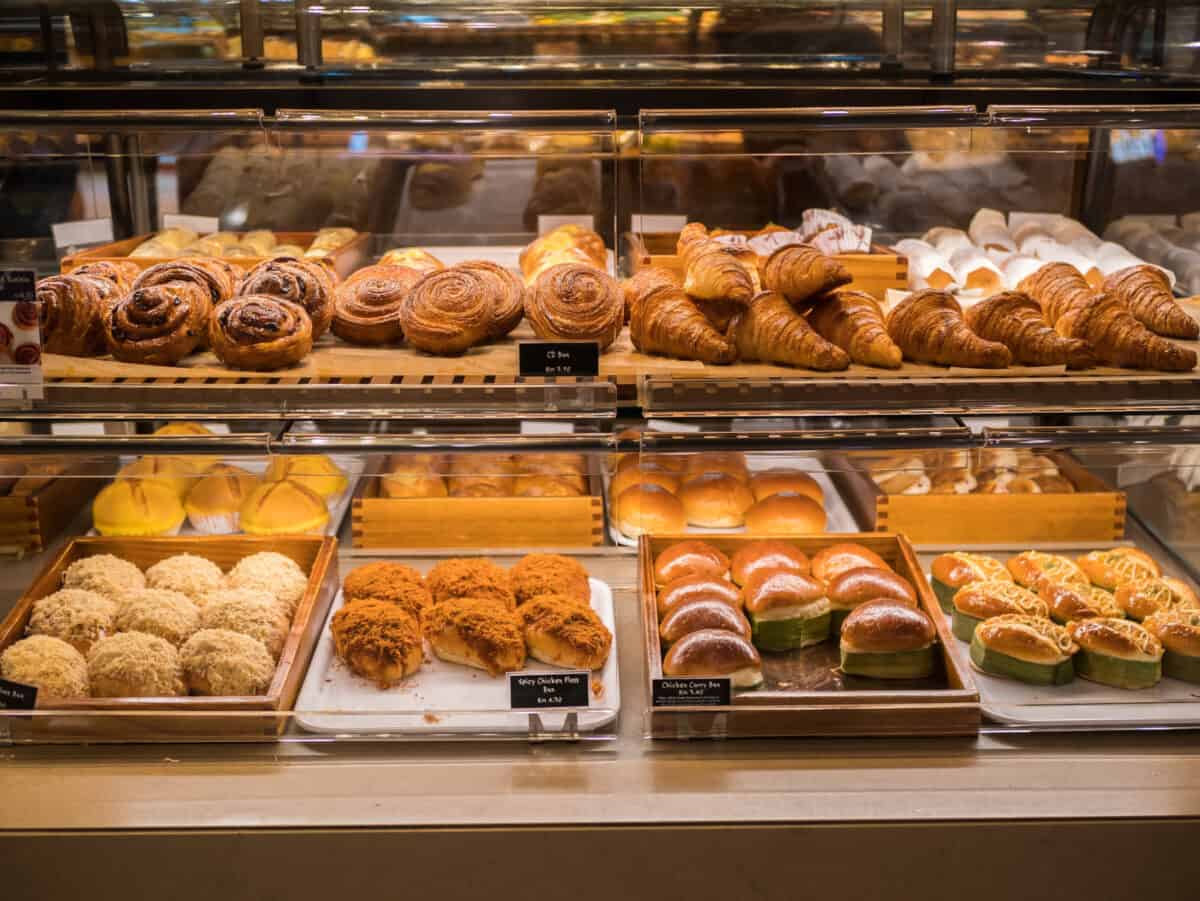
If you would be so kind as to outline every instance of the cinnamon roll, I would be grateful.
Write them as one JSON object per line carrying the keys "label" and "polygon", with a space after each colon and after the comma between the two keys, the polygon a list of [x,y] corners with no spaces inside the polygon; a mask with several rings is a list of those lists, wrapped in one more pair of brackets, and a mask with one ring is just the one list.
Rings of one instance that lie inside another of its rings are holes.
{"label": "cinnamon roll", "polygon": [[37,282],[36,293],[43,345],[46,352],[77,356],[97,356],[106,353],[103,326],[104,319],[117,290],[111,282],[85,275],[72,275],[50,276]]}
{"label": "cinnamon roll", "polygon": [[489,302],[487,285],[479,271],[455,266],[425,275],[411,290],[401,308],[400,317],[405,336],[415,348],[436,355],[458,355],[486,339],[491,328],[493,305]]}
{"label": "cinnamon roll", "polygon": [[484,280],[492,313],[489,338],[496,339],[506,336],[519,324],[524,314],[524,286],[520,278],[512,271],[489,261],[475,260],[460,264],[460,268],[468,269],[480,275]]}
{"label": "cinnamon roll", "polygon": [[525,315],[538,337],[597,341],[602,351],[616,339],[624,323],[625,304],[621,289],[614,279],[593,266],[571,263],[563,263],[552,267],[541,274],[525,298]]}
{"label": "cinnamon roll", "polygon": [[81,276],[85,275],[111,282],[116,288],[118,294],[123,295],[129,292],[141,271],[138,265],[127,260],[100,260],[84,264],[71,271],[71,275]]}
{"label": "cinnamon roll", "polygon": [[180,281],[137,288],[111,306],[103,320],[105,341],[114,358],[122,362],[173,365],[195,350],[202,340],[212,309],[209,293],[193,282]]}
{"label": "cinnamon roll", "polygon": [[400,321],[400,308],[409,291],[422,277],[421,273],[405,266],[376,265],[361,269],[338,287],[335,294],[332,332],[343,340],[355,344],[371,346],[398,342],[404,337]]}
{"label": "cinnamon roll", "polygon": [[132,289],[165,284],[171,282],[189,282],[207,291],[212,306],[216,306],[233,296],[237,283],[237,273],[230,264],[220,259],[203,257],[182,257],[154,265],[143,271],[133,282]]}
{"label": "cinnamon roll", "polygon": [[337,281],[332,271],[321,263],[314,260],[289,257],[277,257],[259,264],[249,271],[238,287],[237,295],[267,295],[300,304],[311,318],[313,340],[317,339],[329,329],[333,316],[333,302]]}
{"label": "cinnamon roll", "polygon": [[313,324],[304,307],[292,301],[267,295],[242,295],[225,302],[214,312],[210,323],[209,338],[213,351],[222,362],[231,368],[262,371],[279,369],[300,361],[311,351],[313,343]]}

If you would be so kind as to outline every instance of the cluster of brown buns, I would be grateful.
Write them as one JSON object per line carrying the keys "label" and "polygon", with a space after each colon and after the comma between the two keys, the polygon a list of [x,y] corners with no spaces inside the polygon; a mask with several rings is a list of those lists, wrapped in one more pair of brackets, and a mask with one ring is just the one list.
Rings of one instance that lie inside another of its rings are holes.
{"label": "cluster of brown buns", "polygon": [[[800,610],[840,627],[795,645],[795,649],[823,641],[829,634],[852,642],[865,630],[886,632],[901,642],[909,640],[909,631],[929,644],[935,627],[918,607],[918,596],[912,584],[869,548],[853,543],[834,544],[820,549],[811,557],[794,544],[784,540],[762,540],[739,543],[732,559],[708,542],[690,540],[673,544],[660,551],[653,561],[654,598],[661,646],[664,650],[663,673],[668,676],[729,676],[735,689],[757,688],[764,680],[757,627],[752,622],[769,622]],[[871,628],[856,623],[860,619],[874,619]],[[767,644],[763,651],[781,651]]]}
{"label": "cluster of brown buns", "polygon": [[975,452],[963,450],[913,452],[873,458],[868,468],[871,479],[885,495],[957,494],[1008,494],[1075,493],[1076,487],[1050,456],[1020,449],[994,448]]}
{"label": "cluster of brown buns", "polygon": [[106,553],[80,558],[65,569],[60,589],[33,602],[25,636],[0,654],[0,677],[39,688],[39,704],[89,697],[251,696],[266,693],[291,629],[293,616],[308,587],[308,576],[293,559],[272,551],[246,556],[227,572],[209,559],[188,553],[169,556],[142,570],[132,562]]}
{"label": "cluster of brown buns", "polygon": [[750,473],[743,453],[625,455],[618,459],[609,491],[614,524],[621,533],[632,538],[645,533],[678,533],[690,526],[727,529],[745,527],[747,534],[779,536],[824,533],[826,522],[822,489],[811,476],[798,470],[774,469]]}
{"label": "cluster of brown buns", "polygon": [[508,570],[485,558],[453,558],[439,562],[424,576],[411,567],[392,562],[369,563],[350,572],[343,583],[344,604],[333,616],[330,627],[338,657],[356,674],[387,688],[418,671],[424,661],[424,638],[438,659],[481,669],[493,676],[525,668],[527,657],[556,666],[593,670],[605,665],[613,637],[591,607],[591,590],[587,572],[575,559],[553,554],[530,554]]}
{"label": "cluster of brown buns", "polygon": [[379,483],[379,492],[383,497],[396,498],[425,497],[567,497],[582,496],[588,493],[587,461],[583,454],[569,453],[480,454],[433,454],[415,453],[395,455],[389,458]]}

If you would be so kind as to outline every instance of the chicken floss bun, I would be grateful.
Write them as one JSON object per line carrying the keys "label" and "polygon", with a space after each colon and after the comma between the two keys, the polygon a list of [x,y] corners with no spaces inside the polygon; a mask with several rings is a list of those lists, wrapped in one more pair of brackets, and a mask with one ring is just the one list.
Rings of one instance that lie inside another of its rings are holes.
{"label": "chicken floss bun", "polygon": [[782,493],[769,496],[753,504],[745,513],[745,524],[748,535],[783,536],[821,534],[826,531],[826,515],[823,507],[811,498],[803,495],[791,493]]}
{"label": "chicken floss bun", "polygon": [[686,530],[687,520],[682,503],[675,495],[660,486],[652,484],[638,484],[617,495],[613,517],[618,530],[626,536],[635,537],[645,534],[674,534]]}
{"label": "chicken floss bun", "polygon": [[758,652],[748,639],[734,632],[718,629],[705,629],[685,635],[672,646],[663,661],[663,672],[665,677],[697,677],[708,676],[729,678],[733,689],[753,689],[763,683],[762,663]]}
{"label": "chicken floss bun", "polygon": [[840,633],[841,669],[847,674],[879,679],[915,679],[928,677],[933,674],[936,630],[931,618],[921,610],[891,599],[877,599],[858,606],[845,618]]}

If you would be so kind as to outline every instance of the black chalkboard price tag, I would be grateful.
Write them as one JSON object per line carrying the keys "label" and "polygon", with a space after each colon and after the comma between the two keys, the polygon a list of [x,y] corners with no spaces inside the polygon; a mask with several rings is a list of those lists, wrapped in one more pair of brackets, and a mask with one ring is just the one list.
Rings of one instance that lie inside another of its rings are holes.
{"label": "black chalkboard price tag", "polygon": [[729,678],[709,677],[688,677],[684,678],[656,678],[652,680],[652,704],[657,707],[700,706],[706,707],[727,706],[731,704],[731,682]]}
{"label": "black chalkboard price tag", "polygon": [[31,269],[0,269],[0,302],[26,302],[33,303],[36,299],[36,272]]}
{"label": "black chalkboard price tag", "polygon": [[524,377],[596,377],[599,373],[600,348],[596,341],[522,341],[518,343],[519,374]]}
{"label": "black chalkboard price tag", "polygon": [[590,673],[586,671],[547,673],[508,673],[511,709],[535,710],[541,709],[589,707],[590,695]]}
{"label": "black chalkboard price tag", "polygon": [[38,691],[37,687],[0,679],[0,709],[17,710],[31,710],[35,708]]}

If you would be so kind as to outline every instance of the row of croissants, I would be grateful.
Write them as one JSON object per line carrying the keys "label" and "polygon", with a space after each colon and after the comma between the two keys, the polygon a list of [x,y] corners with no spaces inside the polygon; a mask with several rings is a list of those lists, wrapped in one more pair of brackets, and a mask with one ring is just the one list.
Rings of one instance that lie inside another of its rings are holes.
{"label": "row of croissants", "polygon": [[1013,365],[1064,365],[1075,370],[1100,365],[1168,371],[1189,371],[1197,365],[1196,352],[1159,336],[1191,336],[1191,316],[1177,304],[1160,269],[1140,265],[1112,274],[1099,292],[1069,263],[1049,262],[1022,279],[1017,291],[1002,292],[963,309],[951,293],[929,289],[914,291],[886,312],[869,294],[844,288],[853,279],[838,261],[805,244],[786,244],[764,258],[743,245],[727,245],[710,237],[704,225],[690,222],[680,234],[677,251],[683,266],[682,280],[671,270],[654,266],[641,270],[625,283],[633,345],[641,351],[718,364],[740,361],[773,363],[825,371],[843,370],[853,363],[895,370],[904,361],[970,368],[1003,368]]}
{"label": "row of croissants", "polygon": [[221,258],[178,258],[143,270],[129,261],[98,261],[38,282],[37,295],[45,351],[74,356],[110,355],[123,362],[174,366],[195,351],[209,349],[229,368],[274,371],[302,360],[326,331],[352,344],[367,346],[393,345],[405,341],[418,350],[437,355],[456,355],[509,334],[524,317],[541,338],[591,338],[606,346],[615,339],[624,322],[624,301],[618,285],[604,270],[608,253],[599,234],[569,225],[534,240],[520,257],[524,279],[502,266],[483,260],[447,266],[425,251],[413,247],[389,252],[376,264],[359,270],[342,282],[323,261],[282,256],[262,262],[244,275]]}

